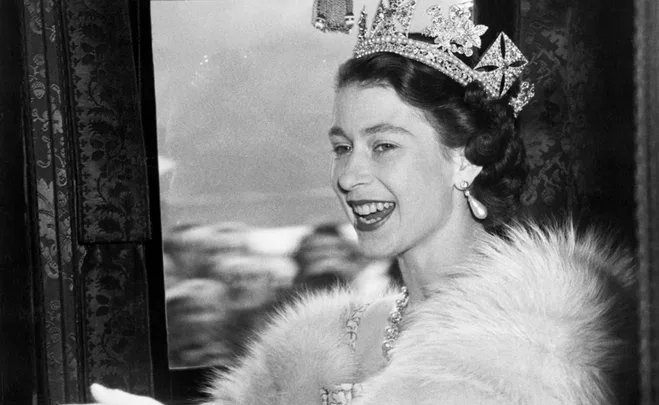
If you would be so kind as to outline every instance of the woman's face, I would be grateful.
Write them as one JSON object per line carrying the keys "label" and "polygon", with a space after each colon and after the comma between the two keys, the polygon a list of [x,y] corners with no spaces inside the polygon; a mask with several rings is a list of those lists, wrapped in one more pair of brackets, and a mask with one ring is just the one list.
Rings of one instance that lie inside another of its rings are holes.
{"label": "woman's face", "polygon": [[453,152],[446,153],[440,145],[438,134],[418,110],[402,101],[395,91],[388,87],[366,87],[351,85],[337,91],[334,109],[334,122],[329,134],[334,153],[331,176],[332,185],[349,219],[356,229],[360,246],[366,255],[374,257],[389,257],[403,253],[412,247],[431,243],[442,231],[454,211],[453,187],[460,164]]}

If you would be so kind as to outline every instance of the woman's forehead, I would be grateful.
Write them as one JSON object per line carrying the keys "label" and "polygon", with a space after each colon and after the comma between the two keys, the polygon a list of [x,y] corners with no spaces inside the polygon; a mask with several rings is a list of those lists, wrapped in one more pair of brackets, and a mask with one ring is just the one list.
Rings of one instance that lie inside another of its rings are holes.
{"label": "woman's forehead", "polygon": [[351,131],[358,130],[368,135],[376,132],[395,131],[399,128],[405,128],[407,124],[417,122],[421,119],[426,122],[425,116],[416,108],[404,102],[392,87],[372,86],[367,87],[352,85],[342,88],[337,93],[334,108],[334,125],[345,130],[344,126],[350,126]]}

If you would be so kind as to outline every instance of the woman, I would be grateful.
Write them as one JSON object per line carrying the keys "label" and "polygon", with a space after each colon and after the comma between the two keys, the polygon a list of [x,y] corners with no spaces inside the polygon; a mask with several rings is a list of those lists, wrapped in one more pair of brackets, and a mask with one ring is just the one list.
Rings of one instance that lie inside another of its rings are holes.
{"label": "woman", "polygon": [[[500,37],[496,46],[487,51],[474,70],[456,52],[469,56],[483,29],[470,23],[468,13],[452,8],[448,21],[432,9],[433,25],[424,33],[435,37],[435,47],[429,51],[425,41],[408,38],[406,18],[413,11],[392,0],[387,7],[381,5],[371,31],[366,31],[363,17],[355,57],[344,64],[338,74],[333,127],[328,131],[335,156],[331,180],[342,207],[357,231],[360,248],[371,257],[396,257],[407,289],[370,298],[342,290],[305,297],[273,319],[238,368],[210,380],[208,404],[572,404],[616,404],[625,399],[624,377],[632,366],[634,320],[632,264],[628,256],[599,241],[593,234],[578,237],[572,226],[542,228],[531,224],[507,226],[514,214],[524,174],[524,151],[513,120],[530,95],[527,86],[514,82],[522,67],[508,62],[499,76],[476,69],[484,62],[524,60],[507,37]],[[94,398],[105,404],[149,404],[151,400],[93,386]]]}

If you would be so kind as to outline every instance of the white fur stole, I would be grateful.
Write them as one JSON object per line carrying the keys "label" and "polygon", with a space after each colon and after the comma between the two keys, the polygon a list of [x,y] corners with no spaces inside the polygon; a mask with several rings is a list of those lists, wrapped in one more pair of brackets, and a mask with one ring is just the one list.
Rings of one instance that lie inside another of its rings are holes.
{"label": "white fur stole", "polygon": [[364,392],[354,405],[499,404],[557,405],[616,404],[613,376],[624,366],[623,359],[629,349],[629,329],[635,326],[631,288],[634,284],[632,260],[591,233],[579,238],[571,226],[544,229],[531,225],[511,227],[507,240],[490,236],[479,242],[478,254],[446,274],[442,282],[430,287],[427,299],[406,314],[404,325],[391,362],[384,370],[359,382],[360,363],[347,342],[345,324],[352,311],[372,299],[342,291],[309,297],[283,312],[253,345],[242,364],[226,376],[219,376],[211,383],[212,405],[320,405],[320,388],[342,383],[363,382]]}

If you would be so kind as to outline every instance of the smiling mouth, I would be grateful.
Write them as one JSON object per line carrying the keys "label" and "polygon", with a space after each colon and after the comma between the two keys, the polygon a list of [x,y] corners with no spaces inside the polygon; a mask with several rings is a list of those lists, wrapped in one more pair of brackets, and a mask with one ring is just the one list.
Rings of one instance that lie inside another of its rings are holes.
{"label": "smiling mouth", "polygon": [[353,201],[349,202],[356,219],[355,222],[355,226],[358,230],[367,231],[371,231],[376,229],[382,225],[389,217],[397,205],[393,202],[385,201],[361,200],[359,201]]}

